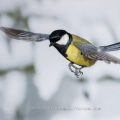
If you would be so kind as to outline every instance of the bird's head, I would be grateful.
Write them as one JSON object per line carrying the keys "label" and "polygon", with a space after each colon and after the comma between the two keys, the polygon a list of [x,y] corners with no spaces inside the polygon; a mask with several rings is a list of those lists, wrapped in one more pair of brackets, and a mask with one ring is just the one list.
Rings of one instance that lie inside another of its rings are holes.
{"label": "bird's head", "polygon": [[52,32],[49,37],[50,43],[49,47],[50,46],[61,45],[67,45],[67,43],[68,43],[70,39],[70,35],[67,31],[63,30],[56,30]]}

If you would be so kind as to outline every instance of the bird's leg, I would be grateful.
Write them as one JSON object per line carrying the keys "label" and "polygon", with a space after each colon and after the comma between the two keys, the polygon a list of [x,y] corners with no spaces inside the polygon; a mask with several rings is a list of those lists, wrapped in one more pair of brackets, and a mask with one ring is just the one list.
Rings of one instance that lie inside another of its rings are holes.
{"label": "bird's leg", "polygon": [[74,63],[69,63],[69,67],[70,71],[74,73],[78,79],[80,75],[83,75],[83,72],[80,70],[84,67],[81,67],[79,68],[74,65],[72,64]]}
{"label": "bird's leg", "polygon": [[72,68],[72,67],[75,68],[75,65],[74,67],[73,63],[70,62],[69,65],[68,65],[71,72],[75,72],[74,71]]}

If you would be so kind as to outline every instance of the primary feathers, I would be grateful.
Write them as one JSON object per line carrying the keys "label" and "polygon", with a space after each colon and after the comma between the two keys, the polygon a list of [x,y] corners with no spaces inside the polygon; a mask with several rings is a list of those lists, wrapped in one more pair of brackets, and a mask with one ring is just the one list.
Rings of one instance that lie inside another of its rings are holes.
{"label": "primary feathers", "polygon": [[104,46],[101,46],[99,47],[102,51],[107,52],[113,51],[120,50],[120,42],[110,45]]}
{"label": "primary feathers", "polygon": [[0,31],[1,30],[5,33],[6,33],[7,36],[14,39],[23,40],[30,41],[34,41],[38,42],[39,41],[43,41],[49,39],[49,35],[48,34],[34,33],[26,31],[14,29],[5,27],[0,27]]}

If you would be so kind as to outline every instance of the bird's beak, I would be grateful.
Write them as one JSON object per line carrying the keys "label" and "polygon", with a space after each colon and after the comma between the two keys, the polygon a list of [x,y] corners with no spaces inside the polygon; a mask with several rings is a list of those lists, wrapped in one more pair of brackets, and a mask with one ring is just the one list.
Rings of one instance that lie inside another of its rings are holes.
{"label": "bird's beak", "polygon": [[50,47],[54,45],[54,43],[52,41],[49,46]]}

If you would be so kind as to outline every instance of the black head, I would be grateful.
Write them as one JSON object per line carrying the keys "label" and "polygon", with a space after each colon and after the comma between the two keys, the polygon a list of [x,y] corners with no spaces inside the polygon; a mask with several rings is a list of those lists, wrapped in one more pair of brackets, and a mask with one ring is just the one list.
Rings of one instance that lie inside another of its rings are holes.
{"label": "black head", "polygon": [[69,33],[67,31],[63,30],[56,30],[52,32],[49,37],[50,42],[50,46],[54,45],[56,43],[61,40],[61,39],[65,34],[66,36],[66,40],[68,36],[68,40],[69,38]]}

